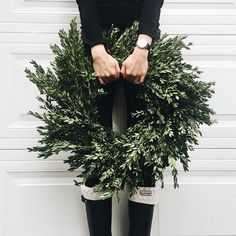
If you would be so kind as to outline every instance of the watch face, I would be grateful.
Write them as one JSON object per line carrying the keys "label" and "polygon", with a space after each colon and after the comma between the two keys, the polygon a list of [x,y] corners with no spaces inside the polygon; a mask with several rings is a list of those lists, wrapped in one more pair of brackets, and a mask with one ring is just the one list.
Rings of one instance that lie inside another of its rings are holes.
{"label": "watch face", "polygon": [[143,48],[146,47],[147,43],[147,41],[143,39],[139,39],[141,40],[138,40],[137,45],[138,43],[138,46]]}

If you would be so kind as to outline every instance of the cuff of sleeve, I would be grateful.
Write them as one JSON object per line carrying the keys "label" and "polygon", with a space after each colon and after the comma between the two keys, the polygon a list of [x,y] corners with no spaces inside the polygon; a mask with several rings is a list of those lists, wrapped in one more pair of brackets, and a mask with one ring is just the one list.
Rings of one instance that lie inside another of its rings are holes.
{"label": "cuff of sleeve", "polygon": [[103,43],[104,45],[105,41],[103,37],[99,35],[95,35],[91,36],[89,34],[85,34],[85,33],[82,29],[81,32],[81,36],[84,43],[85,44],[89,47],[91,47],[97,44],[102,43]]}
{"label": "cuff of sleeve", "polygon": [[153,40],[160,39],[161,32],[160,29],[154,30],[156,31],[152,31],[141,29],[139,29],[138,32],[138,34],[145,34],[150,36],[150,38],[151,36]]}
{"label": "cuff of sleeve", "polygon": [[105,41],[103,40],[98,40],[100,41],[95,41],[90,43],[89,46],[90,48],[98,44],[104,44],[105,46]]}

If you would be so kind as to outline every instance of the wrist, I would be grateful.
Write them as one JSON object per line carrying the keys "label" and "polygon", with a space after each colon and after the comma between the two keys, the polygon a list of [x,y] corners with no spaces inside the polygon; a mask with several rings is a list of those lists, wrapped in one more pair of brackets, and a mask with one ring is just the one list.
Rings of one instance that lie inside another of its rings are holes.
{"label": "wrist", "polygon": [[97,44],[93,46],[90,48],[92,57],[95,58],[101,55],[102,54],[106,53],[106,50],[104,44],[100,43],[98,44]]}
{"label": "wrist", "polygon": [[135,54],[139,54],[141,56],[148,57],[149,50],[145,48],[140,48],[137,46],[135,46],[133,52]]}
{"label": "wrist", "polygon": [[144,35],[139,35],[139,36],[136,42],[135,46],[136,46],[141,49],[145,49],[149,51],[151,48],[151,41],[149,36],[144,37],[146,36]]}

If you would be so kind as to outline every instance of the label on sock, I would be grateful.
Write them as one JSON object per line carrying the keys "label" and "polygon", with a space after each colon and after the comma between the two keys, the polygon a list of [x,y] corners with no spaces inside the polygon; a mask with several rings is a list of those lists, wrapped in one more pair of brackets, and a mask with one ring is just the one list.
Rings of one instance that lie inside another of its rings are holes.
{"label": "label on sock", "polygon": [[93,190],[95,192],[99,192],[99,191],[94,185]]}
{"label": "label on sock", "polygon": [[143,196],[151,196],[152,192],[150,189],[141,189],[140,191],[140,195]]}

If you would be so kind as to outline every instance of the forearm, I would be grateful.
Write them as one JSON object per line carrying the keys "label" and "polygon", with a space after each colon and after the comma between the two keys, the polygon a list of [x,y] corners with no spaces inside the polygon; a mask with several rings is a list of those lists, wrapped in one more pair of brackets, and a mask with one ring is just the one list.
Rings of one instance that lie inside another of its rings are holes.
{"label": "forearm", "polygon": [[103,43],[100,43],[95,45],[91,47],[90,48],[91,54],[93,59],[97,59],[95,58],[99,57],[104,54],[107,53],[105,47]]}
{"label": "forearm", "polygon": [[80,13],[81,26],[82,32],[81,31],[82,38],[85,44],[86,44],[90,47],[100,43],[104,43],[104,40],[102,34],[102,29],[100,25],[100,21],[95,0],[76,0]]}
{"label": "forearm", "polygon": [[156,39],[158,39],[160,35],[159,32],[159,22],[161,10],[161,8],[164,2],[164,0],[144,0],[143,4],[142,9],[140,20],[139,29],[138,33],[141,34],[149,35],[153,40]]}

